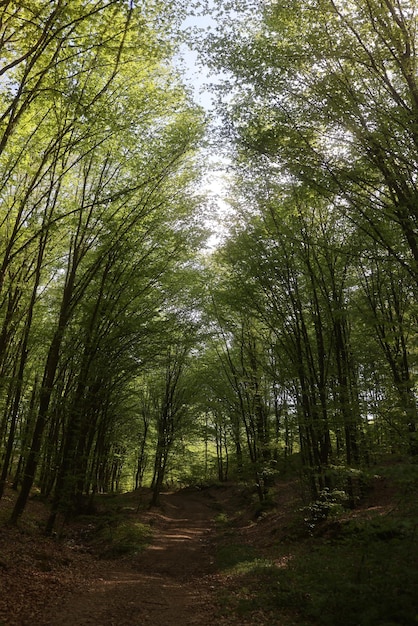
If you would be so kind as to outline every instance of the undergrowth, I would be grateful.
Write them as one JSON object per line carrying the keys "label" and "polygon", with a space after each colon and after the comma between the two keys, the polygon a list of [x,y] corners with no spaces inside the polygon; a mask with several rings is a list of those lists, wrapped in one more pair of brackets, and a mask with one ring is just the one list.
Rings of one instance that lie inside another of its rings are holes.
{"label": "undergrowth", "polygon": [[[305,527],[305,536],[301,533],[297,539],[278,542],[269,548],[267,560],[254,546],[247,546],[237,541],[218,547],[218,568],[223,571],[230,592],[228,597],[223,593],[221,600],[226,609],[248,619],[262,612],[266,615],[266,623],[287,623],[281,616],[296,615],[298,625],[337,626],[412,626],[418,622],[418,521],[414,511],[397,508],[390,513],[369,518],[357,517],[348,520],[343,511],[344,498],[342,494],[329,492],[319,501],[304,510],[305,516],[299,520],[300,528]],[[306,522],[310,532],[306,535]],[[292,557],[283,558],[285,553]]]}
{"label": "undergrowth", "polygon": [[152,531],[148,525],[128,519],[123,521],[111,518],[108,518],[98,527],[92,542],[97,551],[102,558],[117,558],[121,556],[132,556],[144,550],[151,541],[152,537]]}
{"label": "undergrowth", "polygon": [[289,604],[289,588],[303,600],[299,607],[302,615],[313,618],[322,626],[333,626],[337,623],[341,626],[390,626],[401,625],[408,626],[418,623],[418,594],[417,539],[414,526],[401,520],[381,518],[368,522],[349,524],[335,541],[314,542],[308,556],[294,559],[287,570],[278,571],[276,596],[279,606]]}

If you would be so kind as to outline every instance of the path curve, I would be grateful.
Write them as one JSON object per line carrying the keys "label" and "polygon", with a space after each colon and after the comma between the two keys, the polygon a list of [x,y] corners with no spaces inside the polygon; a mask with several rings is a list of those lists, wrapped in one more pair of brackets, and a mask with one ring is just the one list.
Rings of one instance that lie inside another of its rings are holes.
{"label": "path curve", "polygon": [[212,571],[213,561],[211,542],[214,518],[216,514],[216,499],[209,492],[206,499],[199,493],[184,489],[182,492],[162,494],[160,509],[141,515],[141,521],[148,521],[153,526],[153,541],[146,550],[134,558],[114,560],[98,561],[92,578],[85,590],[62,600],[59,606],[55,606],[43,621],[32,626],[207,626],[213,623],[214,609],[209,575]]}

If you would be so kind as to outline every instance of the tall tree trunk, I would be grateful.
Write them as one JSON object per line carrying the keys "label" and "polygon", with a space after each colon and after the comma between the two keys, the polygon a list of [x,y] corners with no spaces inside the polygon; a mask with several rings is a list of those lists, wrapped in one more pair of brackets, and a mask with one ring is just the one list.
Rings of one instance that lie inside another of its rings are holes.
{"label": "tall tree trunk", "polygon": [[31,445],[27,459],[23,476],[21,489],[11,516],[10,521],[15,524],[24,511],[35,477],[38,465],[43,435],[48,416],[48,411],[53,391],[54,383],[59,361],[61,345],[66,327],[70,317],[70,307],[72,290],[75,278],[75,272],[71,271],[64,292],[61,307],[58,325],[51,342],[46,361],[40,392],[39,403],[39,407],[32,439]]}

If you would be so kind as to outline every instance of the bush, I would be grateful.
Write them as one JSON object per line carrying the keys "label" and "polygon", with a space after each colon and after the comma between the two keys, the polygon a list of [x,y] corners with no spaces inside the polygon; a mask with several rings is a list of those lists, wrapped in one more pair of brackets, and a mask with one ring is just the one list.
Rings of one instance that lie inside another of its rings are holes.
{"label": "bush", "polygon": [[100,532],[98,541],[101,547],[100,554],[103,558],[116,558],[120,556],[134,555],[143,550],[150,542],[152,537],[152,533],[149,526],[138,522],[125,521],[115,525],[109,524],[102,528]]}
{"label": "bush", "polygon": [[332,490],[325,488],[320,493],[319,498],[306,507],[302,509],[304,516],[304,521],[307,526],[309,531],[312,533],[318,523],[322,522],[330,517],[334,517],[339,515],[344,511],[344,507],[348,501],[348,496],[345,491],[336,489]]}
{"label": "bush", "polygon": [[[285,608],[291,606],[298,609],[303,616],[322,626],[411,626],[418,623],[418,571],[416,565],[417,546],[415,528],[408,521],[385,518],[378,518],[371,521],[350,523],[342,527],[342,532],[338,540],[314,544],[309,556],[291,561],[287,570],[278,571],[277,605]],[[297,608],[294,604],[294,597],[300,600]]]}

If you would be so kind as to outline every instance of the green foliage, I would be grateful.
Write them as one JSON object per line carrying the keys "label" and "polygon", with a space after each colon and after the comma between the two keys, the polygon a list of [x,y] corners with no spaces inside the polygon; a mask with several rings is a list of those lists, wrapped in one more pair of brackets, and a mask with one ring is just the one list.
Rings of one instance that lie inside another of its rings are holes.
{"label": "green foliage", "polygon": [[[247,616],[255,611],[262,610],[264,615],[269,611],[273,621],[277,616],[277,610],[283,606],[297,608],[301,603],[300,591],[292,587],[290,581],[279,580],[280,573],[273,561],[259,556],[253,547],[240,544],[223,545],[217,552],[217,562],[219,569],[224,570],[227,575],[235,579],[238,589],[233,595],[224,596],[223,602],[228,613],[233,609],[240,615]],[[280,594],[277,593],[280,585]]]}
{"label": "green foliage", "polygon": [[272,494],[268,492],[264,493],[262,501],[258,501],[255,508],[255,516],[260,518],[272,510],[278,505]]}
{"label": "green foliage", "polygon": [[346,492],[341,490],[325,488],[319,493],[319,498],[310,504],[302,510],[304,514],[304,521],[311,533],[314,530],[318,523],[323,521],[328,518],[337,516],[343,512],[344,506],[348,500],[348,496]]}
{"label": "green foliage", "polygon": [[100,547],[100,554],[102,558],[117,558],[123,556],[132,556],[143,550],[150,543],[152,536],[152,532],[149,526],[142,523],[129,520],[115,522],[111,517],[103,526],[99,532],[95,541]]}
{"label": "green foliage", "polygon": [[377,468],[377,473],[383,477],[388,478],[396,485],[400,497],[404,496],[409,496],[416,493],[418,486],[418,463],[415,458],[411,459],[406,458],[402,458],[400,463],[392,463],[389,465],[383,467],[381,466]]}
{"label": "green foliage", "polygon": [[[314,619],[322,626],[332,626],[337,623],[346,626],[357,624],[362,626],[405,625],[416,623],[418,612],[418,573],[416,567],[416,537],[413,529],[402,523],[384,520],[371,523],[360,524],[347,528],[339,540],[317,546],[311,551],[309,558],[293,560],[287,572],[280,572],[279,583],[283,579],[290,580],[294,590],[307,591],[301,610],[303,614]],[[280,591],[277,597],[282,598]]]}
{"label": "green foliage", "polygon": [[228,526],[230,524],[230,520],[228,516],[225,512],[220,512],[220,513],[216,515],[214,519],[216,526],[221,528],[224,527]]}
{"label": "green foliage", "polygon": [[390,541],[394,539],[415,541],[416,537],[417,523],[413,520],[407,518],[399,519],[385,516],[363,521],[360,523],[355,520],[347,523],[342,529],[341,541],[349,541],[356,539],[367,545],[379,540],[386,541]]}
{"label": "green foliage", "polygon": [[[49,494],[55,484],[50,530],[58,510],[66,509],[75,491],[122,489],[137,469],[143,425],[138,419],[138,399],[134,387],[139,372],[161,352],[168,330],[167,317],[182,317],[186,308],[183,295],[191,289],[192,271],[186,267],[204,237],[195,185],[200,173],[195,153],[203,135],[203,113],[191,100],[171,62],[177,43],[165,3],[89,2],[82,0],[54,3],[42,1],[29,3],[2,3],[1,35],[8,43],[0,92],[0,172],[4,217],[0,225],[0,309],[2,381],[0,387],[3,477],[11,473],[10,462],[25,453],[24,487],[14,517],[21,515],[34,479],[42,474],[42,486]],[[31,395],[39,381],[44,381],[42,393]],[[4,458],[3,440],[10,441]]]}
{"label": "green foliage", "polygon": [[255,557],[245,560],[241,560],[237,562],[235,566],[231,568],[231,572],[240,575],[253,575],[258,577],[266,574],[270,577],[270,573],[274,570],[275,566],[270,560],[261,558],[253,558]]}
{"label": "green foliage", "polygon": [[232,543],[231,544],[219,546],[216,555],[216,565],[221,570],[232,570],[237,567],[241,567],[243,563],[249,563],[254,562],[257,558],[255,550],[250,546]]}
{"label": "green foliage", "polygon": [[[382,451],[416,453],[414,430],[418,421],[416,406],[416,273],[418,254],[414,207],[416,185],[411,174],[418,162],[416,137],[407,130],[417,124],[416,93],[416,5],[410,0],[380,2],[361,0],[354,3],[326,0],[268,2],[252,16],[223,7],[222,27],[206,41],[209,61],[224,73],[217,88],[225,118],[224,136],[229,138],[235,171],[229,237],[216,257],[217,275],[211,292],[219,334],[218,359],[227,378],[223,387],[213,385],[218,412],[231,420],[233,413],[245,434],[252,462],[268,450],[293,452],[293,445],[299,445],[304,465],[316,468],[309,487],[313,494],[324,485],[324,474],[332,462],[356,469]],[[363,477],[343,468],[334,471],[339,489],[348,491],[352,507],[363,493]],[[311,517],[319,520],[341,504],[322,497]],[[260,428],[266,415],[266,428]]]}
{"label": "green foliage", "polygon": [[[418,622],[418,572],[416,566],[417,544],[417,524],[411,520],[399,518],[382,517],[364,521],[355,521],[339,526],[338,535],[331,540],[310,539],[302,553],[296,552],[292,559],[278,559],[282,564],[278,566],[270,559],[261,558],[251,547],[234,544],[220,548],[218,552],[218,566],[234,576],[239,589],[234,596],[228,598],[228,606],[240,614],[247,615],[258,610],[270,613],[272,622],[288,611],[298,615],[296,624],[312,623],[321,626],[396,626],[410,626]],[[337,499],[336,495],[326,500]]]}

